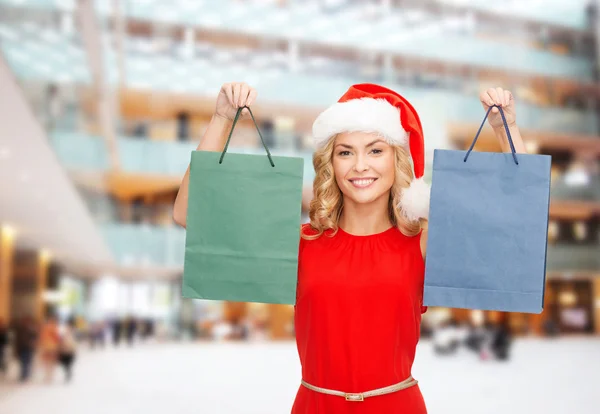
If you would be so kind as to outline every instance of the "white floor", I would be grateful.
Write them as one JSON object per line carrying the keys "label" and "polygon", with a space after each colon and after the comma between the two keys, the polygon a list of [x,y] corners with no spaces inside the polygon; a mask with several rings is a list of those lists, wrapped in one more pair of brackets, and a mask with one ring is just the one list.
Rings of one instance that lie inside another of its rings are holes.
{"label": "white floor", "polygon": [[[73,384],[63,385],[58,371],[55,383],[48,385],[36,378],[30,385],[19,385],[10,380],[0,380],[0,414],[37,414],[41,413],[72,414],[182,414],[193,413],[278,414],[289,413],[300,381],[300,368],[294,342],[253,344],[212,344],[200,343],[139,345],[131,349],[126,348],[95,351],[81,350]],[[561,414],[565,413],[600,414],[600,337],[586,339],[574,338],[556,340],[521,340],[516,343],[513,359],[508,363],[482,362],[466,351],[457,356],[443,358],[434,356],[429,343],[421,341],[413,373],[419,381],[430,414],[515,414],[526,413]]]}

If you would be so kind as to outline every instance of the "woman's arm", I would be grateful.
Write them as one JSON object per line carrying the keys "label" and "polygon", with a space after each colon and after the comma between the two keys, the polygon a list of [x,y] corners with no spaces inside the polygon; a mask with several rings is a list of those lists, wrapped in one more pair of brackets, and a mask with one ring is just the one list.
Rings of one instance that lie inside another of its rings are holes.
{"label": "woman's arm", "polygon": [[[231,127],[232,122],[214,114],[209,125],[196,150],[211,151],[219,151],[223,149],[227,136]],[[186,221],[188,202],[189,176],[190,169],[189,164],[182,181],[175,202],[173,212],[173,218],[176,223],[185,228],[186,226]]]}
{"label": "woman's arm", "polygon": [[[517,125],[513,124],[514,125],[509,125],[509,130],[515,149],[516,153],[527,153],[526,148]],[[494,133],[500,143],[503,152],[512,152],[509,144],[508,139],[504,126],[494,128]]]}
{"label": "woman's arm", "polygon": [[[216,110],[212,117],[208,127],[196,149],[200,151],[222,151],[231,128],[233,120],[239,107],[250,106],[256,98],[256,90],[243,83],[227,83],[222,86],[217,99]],[[173,218],[176,223],[185,228],[187,215],[189,182],[189,173],[190,169],[189,164],[179,189],[174,205],[173,214]],[[243,119],[249,116],[249,112],[245,108],[239,119]]]}

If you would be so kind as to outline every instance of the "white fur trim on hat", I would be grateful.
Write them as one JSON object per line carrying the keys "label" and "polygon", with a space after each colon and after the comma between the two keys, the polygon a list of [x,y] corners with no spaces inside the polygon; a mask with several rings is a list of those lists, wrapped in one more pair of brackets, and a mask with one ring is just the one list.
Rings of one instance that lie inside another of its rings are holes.
{"label": "white fur trim on hat", "polygon": [[430,187],[424,180],[422,177],[412,181],[409,187],[403,190],[399,207],[400,207],[404,215],[411,221],[415,221],[421,218],[427,218],[429,211],[430,191]]}
{"label": "white fur trim on hat", "polygon": [[384,99],[364,98],[358,98],[332,105],[318,116],[313,125],[313,135],[316,147],[322,147],[334,135],[344,132],[361,132],[376,133],[382,136],[389,144],[405,146],[408,144],[408,134],[401,125],[399,109]]}

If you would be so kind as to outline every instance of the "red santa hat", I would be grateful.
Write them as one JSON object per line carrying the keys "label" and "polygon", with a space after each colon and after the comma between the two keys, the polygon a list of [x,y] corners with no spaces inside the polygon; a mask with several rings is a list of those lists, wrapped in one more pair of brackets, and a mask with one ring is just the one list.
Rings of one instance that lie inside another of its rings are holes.
{"label": "red santa hat", "polygon": [[348,91],[333,105],[324,111],[318,116],[313,125],[313,135],[317,149],[323,146],[335,135],[344,132],[365,132],[378,134],[386,140],[389,144],[402,146],[409,150],[412,159],[415,177],[408,188],[403,190],[399,207],[408,219],[412,221],[427,217],[429,210],[429,201],[430,189],[423,179],[425,155],[423,133],[419,117],[413,106],[403,97],[390,89],[374,84],[358,84],[350,87]]}

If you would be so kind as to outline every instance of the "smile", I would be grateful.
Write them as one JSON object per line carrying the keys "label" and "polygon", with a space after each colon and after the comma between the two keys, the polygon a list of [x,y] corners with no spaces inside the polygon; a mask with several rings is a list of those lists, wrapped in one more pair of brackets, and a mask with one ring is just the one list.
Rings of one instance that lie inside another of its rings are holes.
{"label": "smile", "polygon": [[359,188],[366,188],[370,186],[370,185],[378,179],[374,178],[365,178],[363,179],[353,179],[349,180],[353,185],[354,187]]}

